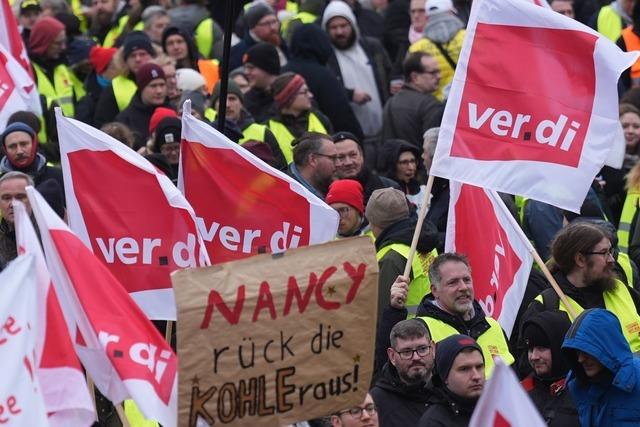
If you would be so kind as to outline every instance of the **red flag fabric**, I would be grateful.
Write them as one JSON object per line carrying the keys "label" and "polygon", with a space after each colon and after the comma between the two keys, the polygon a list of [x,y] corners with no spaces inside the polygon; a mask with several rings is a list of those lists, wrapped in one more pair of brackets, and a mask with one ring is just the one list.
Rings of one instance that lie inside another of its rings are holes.
{"label": "red flag fabric", "polygon": [[176,312],[170,273],[178,269],[210,264],[207,252],[197,230],[193,209],[173,183],[144,158],[120,142],[100,131],[76,120],[65,118],[58,109],[56,113],[69,222],[71,228],[120,281],[150,319],[176,320]]}
{"label": "red flag fabric", "polygon": [[33,73],[24,43],[18,28],[17,22],[14,15],[8,0],[2,0],[2,6],[0,9],[0,23],[4,31],[0,31],[0,45],[6,49],[16,59],[32,79]]}
{"label": "red flag fabric", "polygon": [[533,261],[531,253],[533,248],[498,195],[493,191],[484,189],[450,180],[450,201],[445,246],[445,250],[463,253],[468,257],[471,266],[475,297],[487,315],[496,318],[507,334],[511,334],[526,287]]}
{"label": "red flag fabric", "polygon": [[538,411],[510,368],[499,357],[495,359],[495,365],[492,376],[487,380],[482,394],[476,406],[468,427],[485,427],[489,426],[500,427],[514,426],[542,427],[547,426]]}
{"label": "red flag fabric", "polygon": [[78,354],[84,366],[102,393],[115,404],[129,397],[135,401],[145,417],[159,422],[166,427],[177,426],[177,357],[167,343],[118,281],[104,265],[63,222],[32,187],[27,187],[27,194],[40,230],[48,267],[68,321],[76,326],[74,340]]}
{"label": "red flag fabric", "polygon": [[55,291],[51,284],[51,280],[37,234],[22,202],[13,201],[18,254],[32,254],[34,258],[34,267],[33,271],[36,276],[37,290],[38,322],[35,326],[36,334],[36,372],[41,387],[50,426],[90,426],[95,420],[95,412],[84,374],[68,332],[68,327],[63,316]]}
{"label": "red flag fabric", "polygon": [[178,186],[196,211],[198,226],[213,263],[220,263],[246,257],[261,252],[281,252],[287,249],[330,241],[335,238],[339,221],[338,213],[292,178],[269,166],[210,126],[196,119],[186,111],[182,118],[182,138]]}
{"label": "red flag fabric", "polygon": [[7,121],[11,114],[17,111],[30,111],[38,115],[42,113],[39,95],[33,80],[18,62],[0,42],[0,128],[4,129]]}
{"label": "red flag fabric", "polygon": [[48,424],[44,400],[35,367],[36,339],[38,319],[38,307],[34,302],[38,294],[33,253],[17,256],[0,274],[0,308],[0,360],[2,360],[2,379],[0,383],[0,424],[14,426],[47,426]]}
{"label": "red flag fabric", "polygon": [[578,211],[596,174],[604,164],[619,129],[617,86],[619,75],[637,59],[639,52],[624,53],[613,43],[593,30],[576,21],[544,7],[538,7],[527,1],[478,0],[474,2],[465,39],[447,103],[431,172],[434,175],[512,194],[519,194],[569,210]]}

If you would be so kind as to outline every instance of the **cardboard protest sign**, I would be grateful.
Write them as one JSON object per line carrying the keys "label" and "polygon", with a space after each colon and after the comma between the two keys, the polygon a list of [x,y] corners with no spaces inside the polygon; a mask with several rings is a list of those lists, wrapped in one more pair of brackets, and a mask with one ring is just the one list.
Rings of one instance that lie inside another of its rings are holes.
{"label": "cardboard protest sign", "polygon": [[276,426],[326,415],[362,403],[372,376],[376,320],[378,267],[373,246],[367,236],[291,250],[279,255],[265,254],[212,267],[179,271],[172,275],[178,310],[179,396],[179,425],[193,427],[197,425]]}

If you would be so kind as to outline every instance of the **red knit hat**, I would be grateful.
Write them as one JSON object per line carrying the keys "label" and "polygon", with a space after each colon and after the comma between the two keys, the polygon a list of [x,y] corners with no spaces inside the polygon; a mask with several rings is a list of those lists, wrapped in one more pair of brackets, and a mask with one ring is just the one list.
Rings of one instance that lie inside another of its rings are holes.
{"label": "red knit hat", "polygon": [[177,117],[177,112],[169,108],[163,107],[157,107],[154,111],[151,117],[149,124],[149,134],[152,134],[156,129],[158,125],[161,120],[167,117]]}
{"label": "red knit hat", "polygon": [[343,203],[353,207],[362,215],[364,214],[364,201],[363,188],[359,181],[349,179],[335,180],[330,186],[326,198],[326,204]]}
{"label": "red knit hat", "polygon": [[305,83],[304,79],[301,75],[289,72],[285,72],[276,78],[272,85],[273,95],[274,100],[278,107],[281,108],[288,106],[294,99],[299,90]]}
{"label": "red knit hat", "polygon": [[31,30],[31,33],[29,39],[29,48],[32,53],[38,55],[43,55],[58,35],[65,30],[64,24],[55,18],[48,16],[46,16],[39,19],[34,25]]}
{"label": "red knit hat", "polygon": [[89,56],[89,60],[95,70],[97,74],[101,74],[105,71],[112,59],[117,50],[116,48],[105,48],[98,46],[93,46],[90,51]]}

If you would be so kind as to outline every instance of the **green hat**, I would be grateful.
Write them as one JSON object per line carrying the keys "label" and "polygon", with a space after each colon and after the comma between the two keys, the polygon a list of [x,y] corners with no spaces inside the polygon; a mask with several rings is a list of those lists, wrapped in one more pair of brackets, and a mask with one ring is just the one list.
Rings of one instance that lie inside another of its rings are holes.
{"label": "green hat", "polygon": [[[233,80],[228,80],[228,94],[235,94],[240,99],[241,103],[244,103],[243,97],[243,93],[239,87]],[[215,103],[218,99],[220,95],[220,86],[222,82],[218,81],[211,96],[212,105],[215,105]]]}

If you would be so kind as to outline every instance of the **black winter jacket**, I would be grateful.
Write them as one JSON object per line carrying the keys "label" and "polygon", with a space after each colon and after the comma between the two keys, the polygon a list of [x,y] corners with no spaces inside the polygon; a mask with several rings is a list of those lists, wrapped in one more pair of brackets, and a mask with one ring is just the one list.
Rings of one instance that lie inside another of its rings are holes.
{"label": "black winter jacket", "polygon": [[378,411],[380,427],[415,427],[426,408],[428,399],[432,396],[432,391],[429,383],[423,383],[415,385],[408,385],[402,382],[399,377],[396,369],[393,365],[387,362],[382,371],[380,377],[370,392]]}

